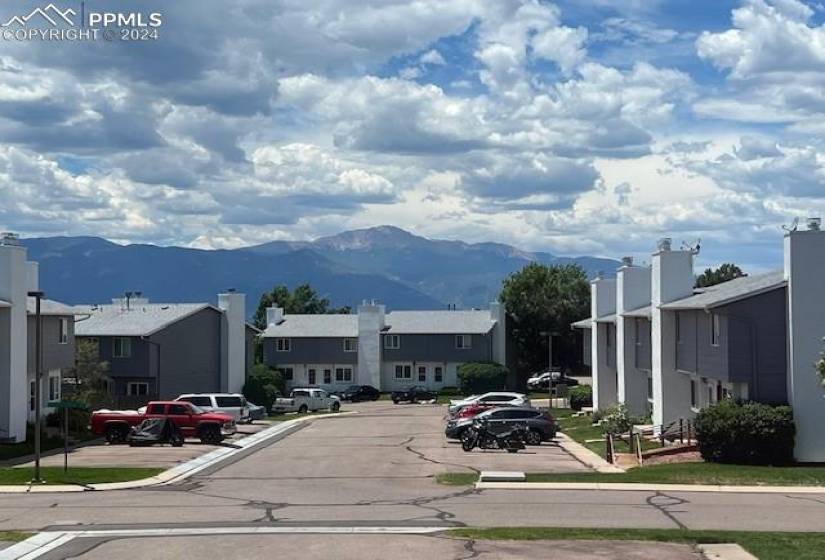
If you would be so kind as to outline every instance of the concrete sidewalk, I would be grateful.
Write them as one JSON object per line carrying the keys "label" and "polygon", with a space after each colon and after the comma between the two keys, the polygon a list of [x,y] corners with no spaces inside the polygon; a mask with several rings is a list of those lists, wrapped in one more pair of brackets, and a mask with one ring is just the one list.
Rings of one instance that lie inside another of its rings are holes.
{"label": "concrete sidewalk", "polygon": [[748,493],[759,494],[825,494],[825,486],[754,486],[671,484],[630,483],[609,483],[597,482],[573,483],[561,482],[557,483],[547,482],[476,482],[475,488],[481,490],[527,490],[532,491],[551,490],[596,490],[609,491],[684,492]]}

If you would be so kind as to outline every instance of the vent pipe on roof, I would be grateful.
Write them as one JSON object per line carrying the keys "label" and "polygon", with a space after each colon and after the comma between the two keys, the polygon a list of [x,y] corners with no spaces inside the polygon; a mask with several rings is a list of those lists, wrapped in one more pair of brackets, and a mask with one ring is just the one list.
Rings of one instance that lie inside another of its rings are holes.
{"label": "vent pipe on roof", "polygon": [[15,246],[19,246],[20,244],[19,238],[18,234],[11,232],[2,232],[0,235],[0,245]]}
{"label": "vent pipe on roof", "polygon": [[666,237],[659,240],[657,244],[658,250],[664,252],[671,250],[672,242],[671,238]]}
{"label": "vent pipe on roof", "polygon": [[625,256],[621,258],[622,266],[633,266],[633,257],[631,256]]}
{"label": "vent pipe on roof", "polygon": [[821,218],[817,217],[808,217],[807,220],[807,227],[809,231],[821,231]]}

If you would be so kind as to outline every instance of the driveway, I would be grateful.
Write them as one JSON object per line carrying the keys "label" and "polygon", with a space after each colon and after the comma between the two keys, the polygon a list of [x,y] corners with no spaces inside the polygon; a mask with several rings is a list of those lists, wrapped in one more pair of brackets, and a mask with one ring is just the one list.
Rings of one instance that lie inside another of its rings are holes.
{"label": "driveway", "polygon": [[[70,451],[68,461],[70,466],[95,467],[147,467],[170,468],[218,448],[218,446],[202,444],[198,439],[187,439],[184,446],[177,448],[167,445],[159,445],[148,447],[131,447],[127,445],[109,445],[103,442],[90,444]],[[251,425],[237,425],[238,432],[225,441],[225,445],[271,426],[274,423],[267,421],[257,421]],[[62,467],[64,459],[62,451],[42,458],[40,465]],[[33,461],[14,466],[21,467],[32,467]]]}

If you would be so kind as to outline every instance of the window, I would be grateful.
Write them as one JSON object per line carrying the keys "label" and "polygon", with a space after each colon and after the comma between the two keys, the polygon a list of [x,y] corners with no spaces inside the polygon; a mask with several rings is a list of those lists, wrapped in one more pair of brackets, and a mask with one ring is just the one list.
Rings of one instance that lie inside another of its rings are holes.
{"label": "window", "polygon": [[406,380],[411,379],[411,370],[412,372],[411,366],[407,365],[395,365],[395,379]]}
{"label": "window", "polygon": [[113,345],[112,354],[113,358],[127,358],[131,357],[131,339],[126,337],[116,337],[112,339]]}
{"label": "window", "polygon": [[308,369],[308,382],[311,386],[312,385],[316,384],[316,370],[314,369]]}
{"label": "window", "polygon": [[61,317],[59,320],[59,341],[58,339],[59,344],[68,344],[68,318]]}
{"label": "window", "polygon": [[435,383],[439,383],[443,382],[443,368],[440,366],[436,366],[434,369]]}
{"label": "window", "polygon": [[323,380],[324,384],[330,384],[332,381],[331,372],[332,374],[331,369],[324,369],[323,376]]}
{"label": "window", "polygon": [[652,376],[649,375],[647,378],[647,385],[648,399],[651,400],[653,399],[653,380]]}
{"label": "window", "polygon": [[352,381],[352,368],[336,368],[336,382],[341,382]]}
{"label": "window", "polygon": [[711,314],[711,334],[711,346],[718,346],[719,344],[721,332],[721,322],[719,314]]}
{"label": "window", "polygon": [[191,410],[187,405],[181,404],[172,404],[169,408],[169,415],[186,415],[190,414]]}
{"label": "window", "polygon": [[642,325],[641,323],[642,319],[638,317],[634,319],[634,340],[636,346],[642,346]]}
{"label": "window", "polygon": [[344,352],[357,352],[357,339],[349,338],[345,338],[343,342],[344,346]]}
{"label": "window", "polygon": [[165,410],[165,405],[161,403],[157,403],[159,404],[154,404],[150,405],[147,409],[147,414],[164,414]]}
{"label": "window", "polygon": [[612,332],[611,325],[607,324],[606,326],[605,324],[605,343],[608,349],[612,347]]}
{"label": "window", "polygon": [[418,381],[421,382],[426,382],[426,374],[427,370],[426,366],[419,366],[418,369]]}
{"label": "window", "polygon": [[707,404],[709,405],[713,404],[715,399],[714,400],[715,393],[713,385],[709,384],[708,383],[707,389],[708,393],[708,397]]}
{"label": "window", "polygon": [[217,407],[222,408],[239,408],[244,406],[244,403],[241,397],[231,396],[219,396],[215,398]]}
{"label": "window", "polygon": [[194,396],[192,397],[185,397],[178,399],[181,401],[189,402],[199,407],[205,407],[212,408],[212,402],[210,397],[206,396]]}
{"label": "window", "polygon": [[682,314],[678,310],[675,314],[675,338],[677,344],[682,344],[683,340],[682,339]]}
{"label": "window", "polygon": [[468,349],[472,348],[472,339],[471,335],[456,335],[455,340],[455,345],[457,349]]}
{"label": "window", "polygon": [[287,381],[292,381],[293,379],[293,368],[291,367],[287,367],[285,368],[276,368],[281,374],[284,380]]}
{"label": "window", "polygon": [[291,342],[289,338],[276,338],[276,352],[291,352]]}
{"label": "window", "polygon": [[59,372],[55,373],[49,373],[49,402],[59,401],[61,397],[61,376]]}
{"label": "window", "polygon": [[400,349],[400,335],[386,335],[384,339],[384,345],[385,349]]}
{"label": "window", "polygon": [[691,406],[693,408],[697,408],[697,384],[695,380],[690,380]]}
{"label": "window", "polygon": [[127,382],[127,396],[143,396],[148,394],[148,382]]}

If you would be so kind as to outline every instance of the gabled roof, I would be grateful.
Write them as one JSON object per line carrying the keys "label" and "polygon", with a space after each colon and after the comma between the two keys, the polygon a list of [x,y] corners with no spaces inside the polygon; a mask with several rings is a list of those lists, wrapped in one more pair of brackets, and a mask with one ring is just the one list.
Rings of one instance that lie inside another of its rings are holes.
{"label": "gabled roof", "polygon": [[387,332],[394,334],[487,334],[494,326],[496,321],[492,319],[489,311],[485,310],[460,311],[455,310],[441,310],[437,311],[397,311],[391,312],[386,315],[385,323],[388,327]]}
{"label": "gabled roof", "polygon": [[11,307],[11,304],[8,302],[4,300],[0,300],[0,308],[6,308]]}
{"label": "gabled roof", "polygon": [[588,329],[592,328],[592,322],[593,324],[592,318],[589,317],[584,319],[571,323],[571,328],[577,328]]}
{"label": "gabled roof", "polygon": [[598,323],[615,323],[616,321],[616,314],[614,313],[612,314],[608,314],[597,318],[596,321]]}
{"label": "gabled roof", "polygon": [[276,325],[269,325],[264,331],[262,337],[292,337],[299,338],[354,337],[358,337],[358,316],[354,314],[289,314],[284,316],[284,320]]}
{"label": "gabled roof", "polygon": [[662,305],[659,308],[669,310],[710,309],[731,303],[783,287],[787,285],[783,270],[743,277],[705,288],[703,292]]}
{"label": "gabled roof", "polygon": [[652,314],[651,306],[647,305],[642,307],[624,312],[622,316],[626,317],[630,317],[651,318]]}
{"label": "gabled roof", "polygon": [[111,304],[92,306],[77,306],[73,308],[76,316],[75,331],[76,336],[149,336],[165,328],[170,325],[205,309],[213,309],[220,312],[217,308],[207,303],[169,304],[161,304],[141,303],[132,305],[129,309],[125,309],[121,304]]}
{"label": "gabled roof", "polygon": [[[41,299],[41,315],[62,316],[71,316],[75,314],[74,308],[73,307],[54,300],[46,299]],[[27,297],[27,313],[33,316],[36,312],[36,298],[32,297]]]}

